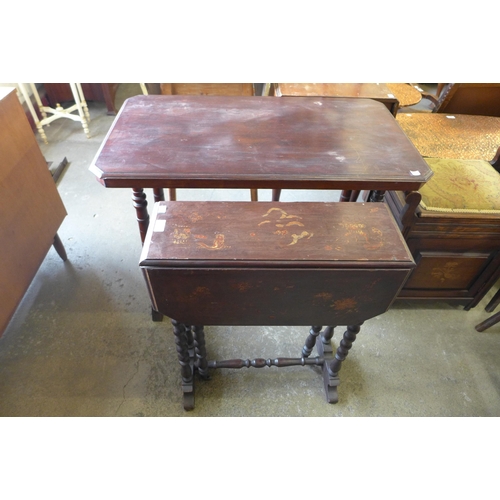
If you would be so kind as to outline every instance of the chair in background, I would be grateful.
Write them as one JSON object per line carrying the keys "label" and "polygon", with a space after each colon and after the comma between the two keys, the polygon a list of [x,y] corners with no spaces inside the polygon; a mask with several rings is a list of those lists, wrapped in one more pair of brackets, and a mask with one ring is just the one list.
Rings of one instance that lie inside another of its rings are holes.
{"label": "chair in background", "polygon": [[[48,140],[43,128],[43,126],[48,125],[55,120],[62,118],[66,118],[71,120],[80,122],[87,137],[90,138],[90,132],[88,126],[88,122],[90,122],[90,116],[81,83],[68,83],[75,103],[65,109],[58,103],[53,107],[44,105],[41,99],[37,88],[33,82],[29,84],[37,105],[42,118],[40,120],[33,106],[27,89],[24,83],[18,83],[18,87],[31,114],[36,127],[45,144],[48,144]],[[75,110],[79,114],[72,114]]]}
{"label": "chair in background", "polygon": [[[430,99],[435,103],[432,113],[399,113],[396,118],[402,129],[434,171],[434,177],[417,193],[406,194],[399,192],[389,192],[385,199],[399,223],[418,264],[399,296],[409,298],[452,298],[463,302],[466,309],[474,307],[494,285],[500,275],[499,242],[497,231],[500,220],[500,207],[496,195],[500,190],[500,124],[500,84],[447,84],[437,99]],[[479,332],[500,321],[500,313],[475,327]],[[500,291],[485,308],[490,313],[500,302]],[[418,198],[427,192],[427,201]]]}
{"label": "chair in background", "polygon": [[436,113],[459,114],[490,116],[500,117],[500,83],[450,83],[445,85],[441,91],[437,94],[437,98],[431,94],[423,93],[421,98],[428,99],[433,105],[432,112]]}

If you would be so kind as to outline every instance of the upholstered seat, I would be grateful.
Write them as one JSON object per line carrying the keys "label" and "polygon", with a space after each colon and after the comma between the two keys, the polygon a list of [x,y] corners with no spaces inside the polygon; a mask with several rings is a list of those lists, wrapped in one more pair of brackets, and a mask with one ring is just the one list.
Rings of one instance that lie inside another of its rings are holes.
{"label": "upholstered seat", "polygon": [[435,174],[417,193],[406,194],[400,191],[388,191],[385,199],[398,223],[417,265],[399,294],[400,299],[426,299],[450,301],[464,305],[466,310],[475,306],[495,283],[500,275],[500,175],[490,163],[482,160],[464,160],[433,158],[424,158]]}
{"label": "upholstered seat", "polygon": [[487,213],[500,214],[500,175],[489,162],[478,160],[459,160],[435,158],[424,158],[432,170],[434,175],[419,191],[422,197],[420,204],[421,209],[433,212],[450,213]]}

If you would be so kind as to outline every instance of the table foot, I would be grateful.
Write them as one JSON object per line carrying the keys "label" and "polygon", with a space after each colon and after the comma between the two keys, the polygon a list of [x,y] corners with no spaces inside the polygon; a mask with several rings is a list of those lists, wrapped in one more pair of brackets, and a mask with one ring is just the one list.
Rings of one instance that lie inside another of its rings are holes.
{"label": "table foot", "polygon": [[328,326],[316,340],[316,348],[320,357],[322,357],[324,361],[322,369],[322,373],[326,399],[327,403],[334,404],[338,402],[338,392],[337,388],[340,382],[338,374],[331,374],[328,369],[329,363],[331,363],[334,358],[334,353],[331,344],[331,338],[333,337],[334,327]]}
{"label": "table foot", "polygon": [[194,391],[194,384],[188,385],[184,385],[183,383],[182,387],[183,393],[183,407],[185,411],[189,411],[193,410],[195,406]]}
{"label": "table foot", "polygon": [[333,377],[329,376],[328,371],[326,368],[326,365],[324,365],[323,370],[323,376],[325,392],[326,400],[328,404],[334,404],[338,403],[339,398],[338,397],[338,390],[337,388],[340,383],[339,377]]}
{"label": "table foot", "polygon": [[153,308],[151,308],[151,316],[153,321],[156,322],[162,322],[163,318],[163,314],[161,312],[157,311]]}
{"label": "table foot", "polygon": [[480,332],[484,331],[492,326],[496,325],[500,320],[500,313],[499,311],[482,322],[475,326],[476,331]]}
{"label": "table foot", "polygon": [[176,348],[178,356],[178,360],[181,367],[181,385],[183,393],[183,401],[184,409],[188,411],[194,409],[194,380],[193,376],[194,368],[193,355],[189,352],[188,337],[186,327],[185,325],[172,319],[171,321],[173,326]]}

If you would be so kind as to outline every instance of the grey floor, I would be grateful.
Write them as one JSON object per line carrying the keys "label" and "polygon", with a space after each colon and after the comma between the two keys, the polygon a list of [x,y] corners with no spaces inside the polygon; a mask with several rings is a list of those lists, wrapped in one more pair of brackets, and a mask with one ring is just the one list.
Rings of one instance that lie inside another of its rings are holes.
{"label": "grey floor", "polygon": [[[331,406],[325,402],[321,377],[315,369],[299,367],[215,371],[210,382],[196,382],[196,409],[188,413],[183,411],[179,370],[170,322],[157,323],[150,320],[150,303],[138,264],[141,246],[129,189],[104,189],[87,170],[113,120],[102,103],[90,103],[92,137],[87,139],[78,123],[60,119],[46,129],[49,145],[38,142],[47,161],[58,163],[65,157],[70,161],[57,185],[68,214],[59,232],[70,259],[64,264],[52,248],[49,252],[19,308],[0,341],[0,416],[303,416],[358,417],[385,416],[500,416],[500,324],[480,334],[473,327],[488,316],[483,309],[494,290],[474,309],[466,313],[460,306],[398,302],[385,314],[365,323],[340,373],[339,403]],[[210,358],[298,356],[308,329],[303,327],[206,327],[208,354]],[[249,200],[248,190],[178,190],[178,200]],[[339,192],[283,191],[282,200],[337,201]],[[118,105],[129,95],[141,93],[138,84],[119,87]],[[261,200],[270,200],[270,191],[259,191]],[[343,331],[339,328],[333,340],[336,346]]]}

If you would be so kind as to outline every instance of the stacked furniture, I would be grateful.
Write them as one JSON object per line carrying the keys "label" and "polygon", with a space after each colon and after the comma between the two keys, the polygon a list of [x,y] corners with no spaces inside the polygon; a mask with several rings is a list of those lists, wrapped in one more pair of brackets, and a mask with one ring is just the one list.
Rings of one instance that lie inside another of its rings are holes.
{"label": "stacked furniture", "polygon": [[[144,244],[141,262],[152,303],[153,320],[168,314],[172,319],[186,409],[194,407],[193,376],[208,377],[210,368],[272,367],[313,364],[321,367],[328,402],[335,403],[339,369],[358,333],[362,322],[385,311],[396,297],[414,263],[388,208],[381,203],[272,203],[156,202],[151,223],[144,188],[211,188],[372,189],[380,194],[389,189],[418,190],[432,175],[429,167],[422,159],[384,105],[369,99],[280,99],[261,96],[148,96],[127,99],[90,168],[104,186],[111,188],[131,188],[141,237]],[[216,361],[207,360],[203,325],[312,325],[299,357]],[[335,352],[330,344],[335,326],[347,326]],[[311,357],[314,346],[318,353]]]}
{"label": "stacked furniture", "polygon": [[388,191],[385,200],[398,223],[417,265],[399,294],[399,299],[422,299],[443,300],[463,305],[467,311],[479,302],[494,284],[500,275],[500,175],[489,162],[478,160],[454,160],[438,158],[425,158],[434,173],[433,177],[419,191],[406,194],[401,191]]}
{"label": "stacked furniture", "polygon": [[[452,301],[469,309],[477,304],[495,283],[500,274],[500,200],[497,195],[500,191],[499,157],[498,150],[500,143],[500,117],[460,114],[433,113],[398,113],[397,122],[433,171],[434,175],[427,184],[416,193],[393,191],[386,194],[386,200],[401,228],[417,265],[398,297],[405,299],[426,299]],[[446,96],[445,90],[441,96],[444,103]]]}

